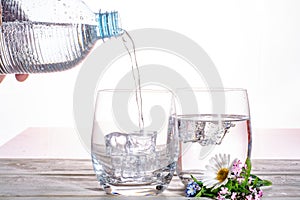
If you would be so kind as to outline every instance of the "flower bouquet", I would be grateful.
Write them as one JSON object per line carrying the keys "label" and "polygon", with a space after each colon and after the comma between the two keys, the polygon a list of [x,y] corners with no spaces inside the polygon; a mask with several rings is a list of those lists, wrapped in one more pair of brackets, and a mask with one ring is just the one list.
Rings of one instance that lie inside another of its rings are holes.
{"label": "flower bouquet", "polygon": [[241,199],[250,200],[260,200],[263,195],[263,190],[260,188],[263,186],[269,186],[273,184],[269,181],[260,179],[257,175],[251,174],[251,161],[248,157],[244,165],[240,160],[236,159],[232,162],[230,162],[230,155],[222,154],[224,155],[218,154],[220,155],[216,155],[210,159],[210,165],[206,165],[206,170],[198,181],[192,174],[191,176],[193,181],[189,182],[186,188],[185,192],[187,197],[207,197],[219,200],[243,200]]}

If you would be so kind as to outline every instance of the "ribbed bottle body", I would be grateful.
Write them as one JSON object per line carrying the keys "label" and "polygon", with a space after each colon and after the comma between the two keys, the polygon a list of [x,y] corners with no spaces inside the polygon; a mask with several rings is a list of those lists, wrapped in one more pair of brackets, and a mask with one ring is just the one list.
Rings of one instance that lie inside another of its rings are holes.
{"label": "ribbed bottle body", "polygon": [[94,13],[80,0],[1,0],[2,10],[2,21],[0,29],[0,74],[40,73],[54,72],[66,70],[75,66],[84,59],[98,40],[119,35],[120,31],[117,12],[105,13]]}
{"label": "ribbed bottle body", "polygon": [[73,24],[45,23],[23,22],[10,22],[8,23],[3,23],[1,29],[0,42],[0,73],[8,74],[11,73],[36,73],[60,71],[68,69],[78,64],[83,59],[93,46],[98,39],[97,30],[97,25]]}

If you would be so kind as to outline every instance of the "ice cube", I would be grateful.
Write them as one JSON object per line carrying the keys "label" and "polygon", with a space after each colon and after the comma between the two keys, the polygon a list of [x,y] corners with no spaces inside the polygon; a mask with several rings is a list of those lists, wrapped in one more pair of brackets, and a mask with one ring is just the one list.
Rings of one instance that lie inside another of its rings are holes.
{"label": "ice cube", "polygon": [[234,126],[234,124],[230,122],[226,122],[206,122],[204,128],[204,129],[202,132],[203,136],[201,141],[199,141],[201,145],[205,146],[208,145],[217,145],[221,144],[222,141],[229,129],[229,128]]}
{"label": "ice cube", "polygon": [[132,178],[137,176],[137,163],[139,158],[136,156],[134,156],[126,155],[123,159],[122,171],[121,174],[123,178]]}
{"label": "ice cube", "polygon": [[155,151],[157,132],[154,132],[150,133],[139,133],[129,134],[128,136],[127,151],[128,153],[137,154],[141,153],[145,154],[149,154],[155,152]]}
{"label": "ice cube", "polygon": [[205,127],[205,123],[204,121],[188,120],[180,120],[179,122],[178,120],[179,130],[179,136],[183,142],[197,142],[202,140],[203,138],[203,131]]}
{"label": "ice cube", "polygon": [[145,178],[145,173],[156,166],[156,161],[157,161],[155,152],[156,150],[156,142],[157,132],[135,133],[126,134],[124,133],[114,132],[105,136],[106,152],[110,159],[111,163],[115,176],[120,176],[127,179],[131,179],[135,180]]}
{"label": "ice cube", "polygon": [[107,155],[121,155],[126,153],[126,147],[128,143],[128,138],[127,134],[124,133],[114,132],[105,136],[106,151]]}
{"label": "ice cube", "polygon": [[219,122],[217,121],[211,121],[213,122],[208,121],[188,120],[180,120],[179,123],[179,136],[183,142],[197,142],[204,146],[221,144],[222,141],[224,137],[230,128],[231,127],[235,126],[233,123],[224,121]]}
{"label": "ice cube", "polygon": [[117,155],[138,154],[149,154],[155,152],[155,151],[157,132],[135,133],[126,134],[126,133],[113,132],[105,136],[106,151],[107,155]]}

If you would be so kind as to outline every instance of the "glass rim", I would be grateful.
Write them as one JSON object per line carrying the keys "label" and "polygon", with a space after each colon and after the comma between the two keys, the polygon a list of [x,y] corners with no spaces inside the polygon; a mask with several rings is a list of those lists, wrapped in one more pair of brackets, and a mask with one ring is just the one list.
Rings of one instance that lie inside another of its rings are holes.
{"label": "glass rim", "polygon": [[102,92],[135,92],[139,91],[144,92],[168,92],[173,93],[173,91],[169,89],[142,89],[144,88],[138,89],[125,89],[121,88],[123,89],[101,89],[96,91],[97,95],[98,94]]}
{"label": "glass rim", "polygon": [[207,92],[247,92],[247,89],[243,88],[237,88],[223,87],[225,88],[219,87],[187,87],[183,88],[178,88],[175,90],[176,92],[179,91],[190,91]]}

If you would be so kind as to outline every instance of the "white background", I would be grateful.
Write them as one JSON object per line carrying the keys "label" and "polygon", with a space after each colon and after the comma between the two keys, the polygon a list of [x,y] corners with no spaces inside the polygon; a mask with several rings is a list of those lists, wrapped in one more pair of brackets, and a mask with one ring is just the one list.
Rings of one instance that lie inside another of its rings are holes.
{"label": "white background", "polygon": [[[114,0],[86,0],[87,5],[94,10],[119,10],[123,28],[129,31],[142,28],[160,28],[167,29],[181,33],[198,43],[209,55],[217,67],[225,87],[237,87],[246,88],[249,94],[253,128],[299,128],[300,112],[299,78],[300,70],[300,1],[294,0],[254,0],[250,1],[232,0],[212,0],[208,1],[198,0],[153,0],[149,1],[133,0],[120,1]],[[0,145],[12,138],[21,131],[29,127],[74,127],[72,106],[74,85],[80,66],[66,72],[51,74],[31,75],[25,83],[17,83],[12,75],[8,76],[0,85]]]}

